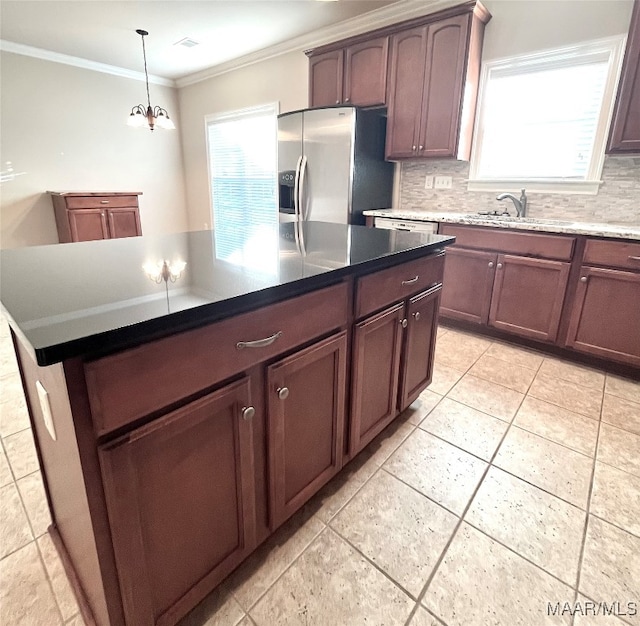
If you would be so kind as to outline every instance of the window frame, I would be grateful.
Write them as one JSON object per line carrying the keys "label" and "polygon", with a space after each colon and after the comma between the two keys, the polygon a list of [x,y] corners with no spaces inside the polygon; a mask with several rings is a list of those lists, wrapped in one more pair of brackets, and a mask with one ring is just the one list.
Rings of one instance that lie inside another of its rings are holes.
{"label": "window frame", "polygon": [[[602,182],[601,176],[604,163],[607,140],[611,123],[627,35],[618,35],[559,48],[548,49],[530,54],[520,55],[483,62],[478,95],[478,106],[474,126],[474,130],[467,191],[518,191],[523,188],[534,192],[596,195]],[[479,178],[478,173],[482,142],[484,138],[484,124],[487,86],[492,77],[510,72],[516,73],[519,68],[524,71],[537,66],[550,69],[557,67],[566,66],[575,60],[575,65],[585,63],[587,57],[595,57],[608,55],[608,66],[601,109],[599,114],[591,159],[587,175],[584,180],[556,178]]]}

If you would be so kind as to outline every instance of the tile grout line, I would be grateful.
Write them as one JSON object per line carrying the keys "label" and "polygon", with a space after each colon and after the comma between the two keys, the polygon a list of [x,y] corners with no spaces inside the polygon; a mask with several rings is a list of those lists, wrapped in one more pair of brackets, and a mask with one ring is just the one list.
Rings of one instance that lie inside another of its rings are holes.
{"label": "tile grout line", "polygon": [[[595,474],[602,421],[602,417],[604,408],[604,398],[606,383],[606,379],[603,388],[600,409],[600,417],[596,437],[596,445],[592,465],[585,515],[585,520],[580,550],[579,554],[574,597],[574,608],[576,605],[580,591],[580,585],[586,544],[586,540],[588,532],[591,504],[595,479]],[[571,626],[575,625],[575,611],[571,616]]]}
{"label": "tile grout line", "polygon": [[[422,602],[430,586],[459,530],[462,525],[465,521],[464,519],[487,475],[489,470],[492,466],[493,461],[510,430],[516,415],[522,404],[526,395],[525,393],[520,403],[506,429],[489,462],[484,470],[480,479],[477,484],[456,524],[448,541],[444,547],[421,591],[417,599],[416,603],[404,626],[409,626],[411,621]],[[490,347],[491,343],[487,348],[487,351]]]}

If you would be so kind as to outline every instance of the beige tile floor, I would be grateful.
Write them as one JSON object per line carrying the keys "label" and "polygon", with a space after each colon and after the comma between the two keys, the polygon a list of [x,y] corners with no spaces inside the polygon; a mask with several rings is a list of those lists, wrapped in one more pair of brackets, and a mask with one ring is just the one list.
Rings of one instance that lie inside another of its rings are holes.
{"label": "beige tile floor", "polygon": [[[264,545],[183,622],[184,626],[376,625],[437,626],[536,626],[550,624],[581,626],[640,624],[626,604],[634,601],[640,611],[640,384],[496,341],[444,328],[439,331],[434,380],[429,389],[383,434]],[[0,457],[0,625],[83,625],[77,606],[46,528],[49,522],[37,460],[6,327],[0,329],[1,438]],[[570,615],[566,609],[577,601],[584,610],[596,601],[617,607],[619,616]],[[564,614],[548,615],[548,604],[565,609]]]}

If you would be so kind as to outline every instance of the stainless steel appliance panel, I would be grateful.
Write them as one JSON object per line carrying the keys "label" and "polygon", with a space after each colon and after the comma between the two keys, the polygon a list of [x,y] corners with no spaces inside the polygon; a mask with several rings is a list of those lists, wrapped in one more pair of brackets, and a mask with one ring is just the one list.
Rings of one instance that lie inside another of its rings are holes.
{"label": "stainless steel appliance panel", "polygon": [[355,125],[355,110],[351,107],[336,107],[332,108],[307,110],[303,114],[303,161],[300,174],[301,188],[300,197],[303,220],[323,221],[346,224],[350,224]]}

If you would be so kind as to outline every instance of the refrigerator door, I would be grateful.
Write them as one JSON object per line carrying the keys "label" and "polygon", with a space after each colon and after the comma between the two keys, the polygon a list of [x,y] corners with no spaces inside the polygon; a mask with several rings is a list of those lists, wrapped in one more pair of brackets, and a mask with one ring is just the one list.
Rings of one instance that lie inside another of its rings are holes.
{"label": "refrigerator door", "polygon": [[297,204],[299,172],[303,148],[302,130],[303,118],[302,111],[293,113],[281,115],[278,119],[278,156],[279,208],[280,216],[292,216],[297,212],[294,205]]}
{"label": "refrigerator door", "polygon": [[351,197],[353,169],[355,125],[355,111],[353,107],[334,107],[325,109],[313,109],[304,111],[303,128],[304,143],[303,152],[306,162],[301,169],[301,183],[300,199],[302,217],[307,220],[335,222],[345,224],[350,223]]}

